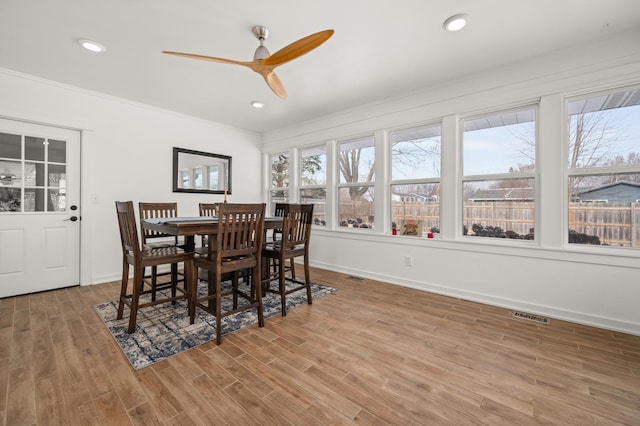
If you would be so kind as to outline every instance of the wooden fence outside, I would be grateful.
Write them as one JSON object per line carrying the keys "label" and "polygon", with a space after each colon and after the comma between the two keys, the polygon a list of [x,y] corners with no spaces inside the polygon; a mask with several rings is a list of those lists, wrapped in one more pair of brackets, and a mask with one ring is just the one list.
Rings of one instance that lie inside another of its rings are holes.
{"label": "wooden fence outside", "polygon": [[[640,247],[640,203],[569,203],[569,229],[581,234],[598,237],[601,244],[631,247]],[[468,229],[468,233],[472,234],[472,225],[500,227],[505,231],[513,231],[520,235],[528,234],[534,227],[534,202],[474,202],[464,204],[464,224]],[[394,203],[392,207],[392,220],[398,224],[401,219],[423,220],[423,233],[425,234],[433,228],[439,228],[439,203]],[[339,219],[360,219],[365,223],[369,223],[373,216],[373,205],[369,203],[350,203],[342,201],[342,212],[349,212]],[[324,220],[324,203],[314,207],[314,216]]]}

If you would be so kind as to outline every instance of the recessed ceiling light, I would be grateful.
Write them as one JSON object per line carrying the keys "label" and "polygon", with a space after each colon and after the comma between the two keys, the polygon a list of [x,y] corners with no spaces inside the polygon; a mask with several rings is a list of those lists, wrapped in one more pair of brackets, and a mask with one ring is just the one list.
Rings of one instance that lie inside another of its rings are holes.
{"label": "recessed ceiling light", "polygon": [[469,16],[465,14],[458,14],[448,18],[444,23],[443,26],[445,30],[453,32],[458,31],[465,27],[469,21]]}
{"label": "recessed ceiling light", "polygon": [[106,48],[100,44],[94,41],[86,39],[81,39],[77,41],[82,47],[90,51],[98,53],[102,53],[102,52],[106,51]]}
{"label": "recessed ceiling light", "polygon": [[252,101],[251,104],[254,108],[263,108],[265,105],[265,103],[261,101]]}

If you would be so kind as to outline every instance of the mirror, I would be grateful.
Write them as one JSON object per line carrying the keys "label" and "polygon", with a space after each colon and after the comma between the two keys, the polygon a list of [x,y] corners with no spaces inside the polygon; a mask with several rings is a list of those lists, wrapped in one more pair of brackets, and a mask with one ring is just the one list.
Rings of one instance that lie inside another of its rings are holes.
{"label": "mirror", "polygon": [[222,155],[173,147],[173,192],[209,193],[216,194],[231,194],[231,157]]}

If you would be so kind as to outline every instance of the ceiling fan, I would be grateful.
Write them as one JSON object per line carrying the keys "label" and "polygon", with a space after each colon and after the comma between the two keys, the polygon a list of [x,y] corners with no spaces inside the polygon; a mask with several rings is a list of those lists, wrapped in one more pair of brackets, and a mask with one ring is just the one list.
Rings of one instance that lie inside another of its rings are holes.
{"label": "ceiling fan", "polygon": [[263,44],[269,35],[269,30],[264,26],[254,26],[252,30],[254,35],[259,40],[260,45],[256,50],[254,56],[253,61],[240,61],[216,57],[170,51],[162,51],[166,54],[202,60],[246,66],[261,75],[265,80],[267,84],[277,96],[283,99],[287,97],[286,89],[274,71],[275,68],[303,55],[319,46],[329,39],[335,31],[331,29],[312,34],[296,41],[283,48],[271,55],[267,48]]}

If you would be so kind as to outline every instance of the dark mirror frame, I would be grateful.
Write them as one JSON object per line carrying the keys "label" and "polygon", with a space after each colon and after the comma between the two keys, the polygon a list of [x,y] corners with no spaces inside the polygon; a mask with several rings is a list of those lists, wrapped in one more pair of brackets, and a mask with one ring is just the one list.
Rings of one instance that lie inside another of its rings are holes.
{"label": "dark mirror frame", "polygon": [[[232,157],[223,155],[175,147],[173,149],[173,192],[199,193],[214,194],[231,194]],[[179,183],[181,177],[180,170],[185,169],[184,164],[181,165],[181,158],[183,163],[184,161],[187,155],[203,157],[202,161],[202,165],[205,165],[209,159],[213,158],[226,163],[226,177],[227,187],[218,190],[189,188],[180,187]]]}

